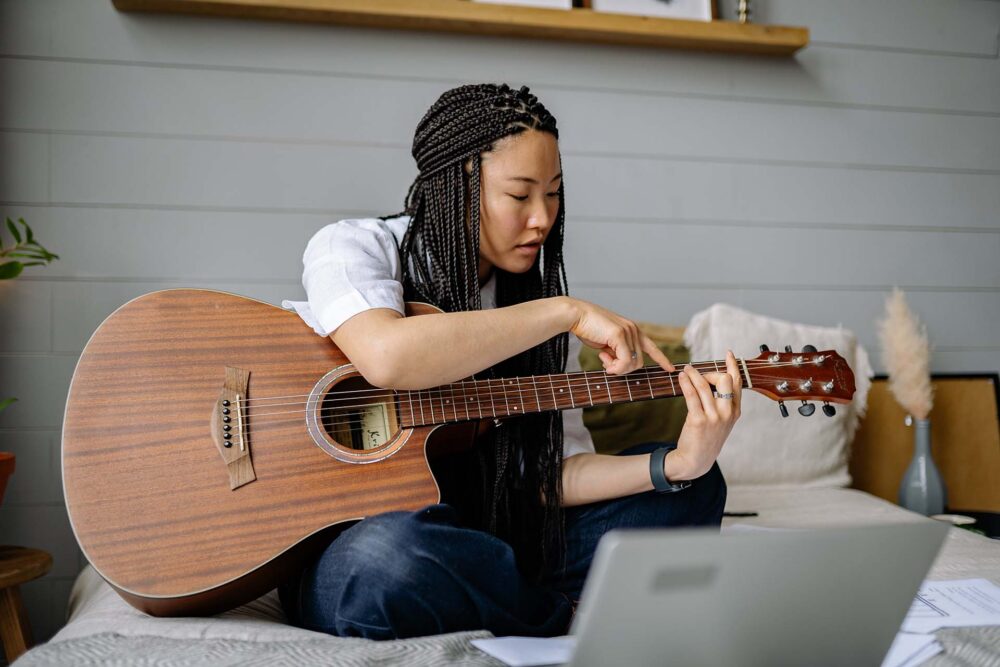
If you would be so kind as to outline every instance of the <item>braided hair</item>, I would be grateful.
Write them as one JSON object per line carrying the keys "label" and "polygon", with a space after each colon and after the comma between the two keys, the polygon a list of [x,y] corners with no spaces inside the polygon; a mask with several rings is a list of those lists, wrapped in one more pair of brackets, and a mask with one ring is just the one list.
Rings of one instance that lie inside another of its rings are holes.
{"label": "braided hair", "polygon": [[[400,247],[405,300],[429,302],[447,312],[480,310],[479,259],[481,154],[494,150],[497,140],[529,130],[547,132],[559,139],[555,119],[525,86],[515,91],[506,84],[474,84],[447,90],[429,109],[417,126],[412,149],[419,171],[406,196],[404,213],[412,217]],[[522,572],[537,579],[563,554],[565,542],[563,514],[560,506],[563,446],[562,413],[553,411],[515,416],[491,431],[491,441],[477,449],[482,483],[481,513],[485,529],[512,545]],[[535,299],[567,294],[563,256],[564,187],[560,182],[558,216],[532,267],[521,275],[496,268],[496,304],[501,307]],[[489,377],[497,378],[565,372],[568,337],[564,332],[486,370]]]}

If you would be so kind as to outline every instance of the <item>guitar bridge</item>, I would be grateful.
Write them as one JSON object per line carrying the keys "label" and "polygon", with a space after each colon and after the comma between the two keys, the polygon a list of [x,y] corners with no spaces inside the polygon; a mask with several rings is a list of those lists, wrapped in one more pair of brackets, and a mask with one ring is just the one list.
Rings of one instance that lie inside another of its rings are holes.
{"label": "guitar bridge", "polygon": [[210,429],[212,437],[227,468],[231,489],[234,490],[256,479],[250,454],[250,444],[246,405],[249,371],[226,366],[224,383],[212,413]]}

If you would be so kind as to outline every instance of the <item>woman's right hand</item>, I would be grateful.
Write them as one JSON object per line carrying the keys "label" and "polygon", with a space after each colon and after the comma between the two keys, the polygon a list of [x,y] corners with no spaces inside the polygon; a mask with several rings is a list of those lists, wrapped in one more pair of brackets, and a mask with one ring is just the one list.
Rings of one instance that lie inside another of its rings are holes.
{"label": "woman's right hand", "polygon": [[614,374],[625,374],[643,367],[644,363],[642,352],[648,353],[651,358],[667,371],[676,371],[675,367],[650,338],[640,331],[636,323],[596,304],[572,297],[565,297],[570,300],[575,310],[574,322],[568,331],[577,336],[586,346],[599,350],[598,355],[607,373]]}

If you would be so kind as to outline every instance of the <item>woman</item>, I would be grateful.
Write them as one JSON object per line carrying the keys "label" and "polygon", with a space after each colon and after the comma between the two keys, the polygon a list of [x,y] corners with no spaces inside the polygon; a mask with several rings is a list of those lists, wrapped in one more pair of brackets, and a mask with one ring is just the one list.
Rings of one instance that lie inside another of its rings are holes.
{"label": "woman", "polygon": [[[622,375],[642,367],[644,351],[667,371],[677,370],[635,323],[597,305],[567,296],[562,258],[564,189],[555,119],[526,87],[483,84],[462,86],[445,92],[419,122],[412,146],[420,173],[408,192],[403,214],[374,219],[340,221],[319,231],[307,245],[303,281],[310,301],[289,304],[321,335],[328,335],[372,385],[398,389],[423,389],[468,378],[562,373],[567,366],[569,333],[598,351],[606,372]],[[471,454],[452,457],[440,474],[460,491],[447,501],[413,512],[391,512],[367,518],[337,536],[318,559],[281,588],[282,603],[292,623],[337,635],[387,639],[484,628],[498,634],[550,636],[566,633],[599,537],[610,528],[691,525],[719,526],[727,490],[715,459],[740,413],[741,383],[734,356],[729,352],[726,372],[701,374],[688,365],[678,377],[689,413],[677,443],[646,443],[616,456],[597,455],[576,410],[575,423],[560,411],[524,415],[502,422]],[[403,318],[404,300],[436,304],[444,313]],[[564,443],[564,418],[574,435]]]}

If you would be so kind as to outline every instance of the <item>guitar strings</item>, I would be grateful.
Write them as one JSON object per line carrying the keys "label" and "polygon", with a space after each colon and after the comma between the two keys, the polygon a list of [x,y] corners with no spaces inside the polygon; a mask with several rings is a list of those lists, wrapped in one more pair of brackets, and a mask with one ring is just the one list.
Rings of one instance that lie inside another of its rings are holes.
{"label": "guitar strings", "polygon": [[[550,382],[555,382],[551,378],[556,375],[574,380],[585,379],[573,376],[584,375],[588,380],[594,374],[611,379],[629,377],[639,373],[645,373],[648,377],[655,373],[672,377],[677,377],[682,371],[665,371],[660,366],[651,365],[640,368],[623,375],[609,374],[605,371],[596,370],[592,371],[580,371],[569,373],[532,376],[526,377],[545,378]],[[439,392],[443,394],[444,390],[439,387],[433,387],[428,389],[414,390],[397,390],[382,388],[342,391],[338,395],[357,394],[375,394],[393,391],[403,392],[405,391],[427,393]],[[710,361],[688,364],[700,371],[705,370],[716,372],[727,372],[724,360],[719,362]],[[271,396],[242,399],[240,403],[245,406],[252,407],[249,403],[290,398],[305,398],[312,394],[293,395]],[[792,365],[797,365],[792,362],[773,363],[763,361],[751,360],[746,362],[748,368],[775,368]],[[502,380],[517,380],[521,378],[499,378],[485,379],[462,380],[442,386],[471,384],[477,382],[496,382]],[[283,405],[290,405],[295,403],[277,404],[271,403],[270,406]],[[737,361],[738,367],[742,368],[741,364]]]}
{"label": "guitar strings", "polygon": [[[640,375],[641,369],[629,374],[620,376],[608,376],[603,383],[591,384],[593,378],[583,377],[571,378],[567,381],[545,380],[546,376],[534,376],[543,379],[530,385],[524,384],[508,391],[505,386],[483,386],[481,391],[474,384],[477,401],[485,397],[491,401],[503,398],[508,401],[513,394],[520,396],[524,391],[531,391],[549,393],[558,388],[561,392],[565,389],[579,391],[582,386],[588,389],[590,394],[607,391],[601,387],[608,384],[612,389],[620,388],[623,383],[629,392],[628,386],[634,382],[640,385],[638,392],[647,391],[640,384],[644,378],[649,385],[651,380],[663,381],[663,374],[648,373]],[[398,396],[401,403],[439,400],[446,398],[449,403],[457,394],[471,399],[470,388],[459,383],[449,389],[432,388],[425,390],[400,390],[384,389],[373,391],[364,389],[363,393],[373,393],[394,399]],[[362,407],[369,404],[342,405],[343,402],[365,397],[342,397],[339,393],[336,398],[326,398],[323,402],[327,409],[347,409],[355,407]],[[308,401],[295,401],[247,406],[248,414],[253,410],[284,406],[308,405]],[[766,379],[774,381],[801,379],[796,377],[767,375]],[[259,417],[274,414],[289,414],[287,412],[255,414]],[[673,375],[669,375],[672,390],[675,384]],[[340,401],[341,405],[330,405]],[[581,386],[580,380],[587,381]],[[347,394],[353,392],[341,392]]]}
{"label": "guitar strings", "polygon": [[[560,393],[567,388],[578,393],[581,387],[580,383],[544,382],[532,386],[508,391],[503,387],[491,387],[489,391],[475,391],[477,404],[482,404],[484,397],[492,403],[502,399],[507,403],[513,400],[523,402],[524,391],[535,391],[537,400],[541,400],[541,393],[552,393],[558,386]],[[412,403],[418,406],[427,401],[429,410],[436,399],[438,411],[443,413],[447,404],[457,396],[455,391],[432,389],[416,391],[402,390],[398,393],[390,389],[384,389],[379,392],[387,398],[394,400],[398,397],[400,404]],[[247,416],[261,417],[280,414],[292,414],[305,411],[285,411],[261,413],[250,412],[254,410],[283,406],[304,406],[309,404],[306,400],[297,402],[275,403],[247,407]],[[362,408],[373,403],[343,405],[345,401],[355,400],[355,397],[341,398],[328,398],[323,401],[324,406],[318,412]],[[612,379],[603,383],[614,390],[621,390],[623,382],[627,391],[631,396],[630,384],[635,375],[630,374],[626,376],[613,376],[622,379]],[[588,395],[592,397],[595,391],[602,394],[608,391],[599,384],[592,385],[587,382]],[[772,381],[802,379],[797,377],[768,375],[765,379]],[[461,397],[473,399],[467,387],[456,387]],[[640,386],[636,391],[642,393],[651,389],[648,385],[644,388]],[[454,405],[469,405],[464,401],[457,401]],[[674,384],[671,380],[671,390],[676,391]],[[445,404],[439,401],[447,396]],[[414,400],[413,393],[419,394]],[[639,385],[641,379],[634,382]],[[403,392],[407,392],[407,396],[403,396]],[[575,378],[581,380],[587,378]]]}
{"label": "guitar strings", "polygon": [[[461,405],[466,414],[470,414],[470,406],[474,407],[482,416],[474,417],[470,416],[451,420],[447,418],[448,405],[443,403],[437,403],[437,410],[432,409],[429,402],[425,411],[421,400],[419,399],[415,402],[400,398],[399,403],[401,407],[410,404],[411,418],[416,418],[416,413],[420,409],[422,419],[427,423],[437,423],[435,413],[439,413],[444,419],[444,424],[453,421],[464,421],[468,419],[486,419],[496,417],[494,400],[498,395],[492,393],[489,397],[494,414],[490,415],[482,414],[481,406],[486,402],[477,396],[476,402],[457,401],[451,404],[451,413],[458,415],[457,407]],[[337,413],[338,418],[364,414],[364,411],[349,412],[354,409],[366,408],[377,403],[369,403],[367,404],[341,405],[325,405],[314,412],[318,414],[329,413]],[[503,399],[507,411],[512,402],[515,406],[532,404],[539,405],[548,405],[548,400],[537,396],[535,401],[524,401],[524,396],[522,392],[518,392],[518,398],[505,393]],[[253,417],[255,421],[265,417],[280,415],[299,414],[306,414],[309,409],[272,412],[258,414],[251,412],[247,413],[248,418]],[[681,397],[683,392],[666,395],[624,399],[623,395],[618,402],[633,402],[671,397]],[[560,408],[553,407],[550,409],[572,409],[572,407],[589,407],[594,404],[586,405],[589,401],[583,400],[579,406],[567,406]],[[768,377],[772,380],[793,380],[798,378],[786,377]],[[598,388],[602,399],[595,404],[603,404],[603,395],[606,391]],[[426,413],[430,413],[435,421],[426,422]],[[612,383],[611,389],[620,393],[621,386],[616,386]],[[527,412],[549,411],[545,408],[538,410],[530,408]],[[305,405],[305,403],[290,403],[282,405]],[[790,397],[786,400],[795,400],[797,397]],[[518,413],[509,413],[505,416],[515,415]],[[613,399],[606,403],[616,403]],[[671,387],[672,391],[676,392],[676,388]],[[552,400],[554,407],[557,402]],[[271,406],[258,406],[264,408]],[[393,395],[393,400],[397,397]],[[467,396],[471,400],[472,396]]]}
{"label": "guitar strings", "polygon": [[[416,410],[411,410],[412,423],[400,426],[405,428],[434,425],[452,424],[460,422],[485,420],[518,416],[519,413],[509,413],[501,416],[483,414],[476,416],[468,413],[465,417],[448,418],[443,409],[438,411],[442,414],[443,421],[424,421],[423,416],[421,421],[416,421]],[[350,425],[355,420],[343,418],[366,414],[360,411],[358,412],[340,412],[336,414],[337,419],[323,422],[325,427],[334,427],[344,425]],[[255,428],[260,425],[260,417],[272,415],[305,414],[306,410],[269,413],[254,416]],[[636,402],[666,398],[680,398],[682,394],[645,397],[634,400],[622,400],[617,402]],[[286,418],[279,419],[262,420],[265,426],[280,423],[299,422],[301,418]],[[551,408],[543,407],[536,409],[531,409],[519,414],[524,414],[571,409],[571,407],[556,407]],[[318,413],[335,410],[343,410],[352,407],[367,407],[365,404],[361,406],[349,406],[345,408],[321,408]],[[796,397],[789,397],[783,400],[793,401],[798,400],[806,400]],[[590,407],[581,404],[579,407]]]}
{"label": "guitar strings", "polygon": [[[564,376],[583,374],[602,373],[610,377],[625,377],[632,374],[647,371],[654,371],[662,373],[680,373],[680,370],[672,371],[665,371],[657,365],[647,365],[623,375],[609,374],[603,370],[577,371],[569,373],[532,376],[524,376],[540,378],[557,375]],[[683,367],[689,365],[694,367],[698,370],[710,370],[720,372],[725,372],[725,360],[689,363],[680,365]],[[746,360],[746,366],[758,368],[765,367],[773,368],[790,365],[797,365],[792,362],[771,363],[766,361],[752,360]],[[312,394],[300,394],[298,395],[290,395],[259,397],[244,399],[243,404],[253,401],[274,400],[278,399],[306,397]],[[376,393],[391,390],[383,388],[344,391],[340,394]],[[497,381],[507,379],[520,379],[520,377],[462,380],[450,384],[457,384],[475,382]],[[432,391],[437,388],[429,388],[421,390],[394,390],[397,391]],[[737,365],[743,367],[738,358]]]}

